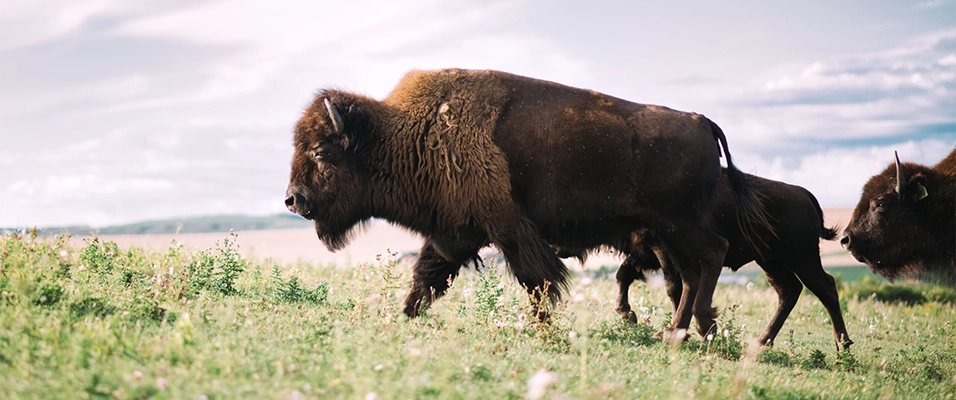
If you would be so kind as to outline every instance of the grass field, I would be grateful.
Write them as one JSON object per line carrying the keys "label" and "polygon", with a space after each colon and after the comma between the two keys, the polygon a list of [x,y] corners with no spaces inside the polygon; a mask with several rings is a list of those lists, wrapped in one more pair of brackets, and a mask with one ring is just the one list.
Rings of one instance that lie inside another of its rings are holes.
{"label": "grass field", "polygon": [[669,305],[662,287],[634,284],[630,299],[641,320],[637,325],[621,321],[613,309],[614,281],[577,273],[564,303],[554,307],[551,324],[538,324],[528,318],[529,303],[523,289],[490,264],[480,272],[464,271],[447,295],[420,318],[409,321],[400,311],[410,266],[383,254],[381,261],[350,269],[302,264],[284,265],[241,257],[232,235],[207,251],[189,251],[174,243],[164,250],[120,249],[113,242],[94,240],[76,248],[64,237],[43,239],[15,234],[0,236],[0,398],[224,399],[229,398],[325,399],[564,398],[643,398],[944,399],[956,396],[956,294],[948,288],[894,285],[867,279],[842,282],[841,301],[854,346],[849,351],[837,353],[829,320],[820,302],[805,292],[772,349],[752,344],[774,309],[777,296],[758,278],[753,285],[720,284],[714,302],[721,309],[720,328],[711,342],[695,335],[679,346],[669,346],[652,336],[669,322]]}

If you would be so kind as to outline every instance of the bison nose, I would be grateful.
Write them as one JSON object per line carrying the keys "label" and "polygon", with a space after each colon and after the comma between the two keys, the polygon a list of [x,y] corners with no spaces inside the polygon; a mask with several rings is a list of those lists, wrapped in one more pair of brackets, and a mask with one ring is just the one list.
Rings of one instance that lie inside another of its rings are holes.
{"label": "bison nose", "polygon": [[845,249],[848,248],[848,247],[850,243],[850,236],[848,235],[846,235],[842,237],[840,241],[841,244]]}
{"label": "bison nose", "polygon": [[297,206],[301,205],[301,201],[297,201],[297,196],[293,193],[294,194],[289,194],[285,200],[285,204],[290,211],[294,213],[298,213],[298,207]]}

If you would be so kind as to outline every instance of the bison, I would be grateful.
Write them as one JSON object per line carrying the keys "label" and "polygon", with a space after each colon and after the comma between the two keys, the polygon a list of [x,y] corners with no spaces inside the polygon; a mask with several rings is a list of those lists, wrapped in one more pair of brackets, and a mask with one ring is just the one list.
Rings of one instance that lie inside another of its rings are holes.
{"label": "bison", "polygon": [[891,164],[881,173],[872,177],[863,187],[861,198],[854,210],[841,242],[857,260],[868,265],[873,272],[891,280],[901,277],[908,277],[933,280],[951,286],[956,286],[956,148],[950,154],[933,167],[912,163],[900,163],[897,154],[895,164]]}
{"label": "bison", "polygon": [[[568,271],[549,245],[591,247],[647,228],[672,250],[675,268],[681,273],[683,292],[671,329],[686,329],[693,314],[703,331],[713,324],[714,311],[710,304],[728,242],[715,231],[712,221],[722,149],[741,220],[753,227],[767,225],[766,217],[748,179],[732,163],[725,136],[717,125],[701,115],[658,106],[637,104],[596,92],[496,71],[450,69],[409,72],[382,101],[338,90],[320,90],[295,126],[291,174],[285,202],[289,209],[313,221],[318,237],[332,252],[346,246],[355,226],[377,217],[421,234],[424,238],[403,310],[411,318],[444,294],[464,264],[476,259],[480,248],[492,244],[502,251],[511,272],[534,299],[556,301],[567,284]],[[547,318],[543,307],[537,308],[539,318]]]}
{"label": "bison", "polygon": [[[755,185],[771,218],[774,233],[757,230],[765,239],[754,243],[747,240],[737,218],[735,199],[724,169],[718,189],[717,205],[714,210],[714,220],[719,233],[729,241],[729,248],[722,264],[736,272],[743,265],[755,260],[764,271],[769,282],[779,296],[776,311],[758,340],[760,345],[771,345],[798,300],[804,285],[821,301],[830,316],[837,345],[846,348],[852,344],[846,329],[834,280],[822,267],[819,252],[819,239],[834,240],[838,231],[824,226],[823,213],[815,197],[802,187],[753,176],[748,176]],[[658,256],[667,257],[666,251],[655,248],[656,242],[652,234],[637,234],[621,249],[628,255],[616,274],[619,290],[617,310],[624,318],[634,322],[636,318],[628,303],[628,288],[636,279],[644,280],[644,271],[663,269],[669,297],[676,308],[679,303],[682,287],[679,275],[669,267],[669,263],[659,261]]]}

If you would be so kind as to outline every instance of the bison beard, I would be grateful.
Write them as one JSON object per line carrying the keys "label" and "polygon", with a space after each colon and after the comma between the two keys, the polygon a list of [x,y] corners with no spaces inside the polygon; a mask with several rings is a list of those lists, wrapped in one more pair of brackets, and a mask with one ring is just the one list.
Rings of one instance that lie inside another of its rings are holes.
{"label": "bison beard", "polygon": [[[736,218],[735,199],[726,179],[722,179],[718,187],[718,199],[714,213],[715,223],[721,235],[729,241],[729,249],[722,264],[735,271],[745,264],[755,260],[765,272],[767,279],[778,295],[777,309],[757,342],[762,345],[771,345],[798,300],[804,285],[824,304],[832,322],[837,349],[849,347],[853,343],[847,333],[834,280],[822,267],[819,254],[819,239],[834,240],[837,232],[823,226],[823,214],[815,197],[804,188],[750,175],[771,219],[775,233],[757,231],[767,239],[755,244],[747,240]],[[649,231],[633,234],[629,242],[609,245],[627,256],[616,274],[619,287],[617,312],[624,318],[633,322],[637,320],[628,302],[628,288],[636,280],[645,280],[644,271],[663,269],[668,294],[675,308],[679,304],[682,287],[679,273],[670,268],[669,256]],[[584,256],[586,252],[580,250],[573,252],[563,249],[564,255]]]}
{"label": "bison beard", "polygon": [[856,207],[841,242],[857,260],[867,264],[872,271],[891,280],[901,277],[932,281],[956,287],[956,148],[949,155],[933,167],[912,163],[900,163],[898,156],[895,164],[890,164],[881,174],[873,176],[864,186],[860,201]]}
{"label": "bison beard", "polygon": [[405,313],[412,317],[444,293],[463,265],[476,257],[479,249],[492,243],[502,251],[513,274],[532,296],[558,300],[569,272],[548,245],[588,247],[627,237],[636,230],[648,230],[669,247],[675,270],[680,272],[684,293],[670,329],[687,329],[693,312],[702,333],[713,327],[712,295],[728,243],[712,228],[712,213],[720,171],[719,154],[723,148],[739,217],[746,232],[768,224],[748,179],[733,166],[723,133],[714,123],[700,115],[675,111],[664,107],[636,104],[594,92],[500,72],[451,70],[409,72],[383,101],[334,90],[321,91],[296,125],[291,177],[286,202],[289,209],[315,221],[317,234],[333,251],[345,243],[352,224],[378,217],[421,234],[426,239],[414,268],[412,288],[406,300]]}

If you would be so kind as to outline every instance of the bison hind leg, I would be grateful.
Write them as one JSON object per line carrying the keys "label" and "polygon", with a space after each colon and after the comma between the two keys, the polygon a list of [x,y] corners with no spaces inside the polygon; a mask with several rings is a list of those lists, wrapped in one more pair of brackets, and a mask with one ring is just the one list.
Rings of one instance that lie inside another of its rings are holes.
{"label": "bison hind leg", "polygon": [[846,328],[840,305],[838,292],[833,277],[826,273],[821,264],[818,256],[814,259],[806,262],[793,270],[804,284],[820,301],[824,306],[827,311],[833,326],[834,332],[834,338],[837,344],[837,350],[846,349],[854,342],[849,338]]}

